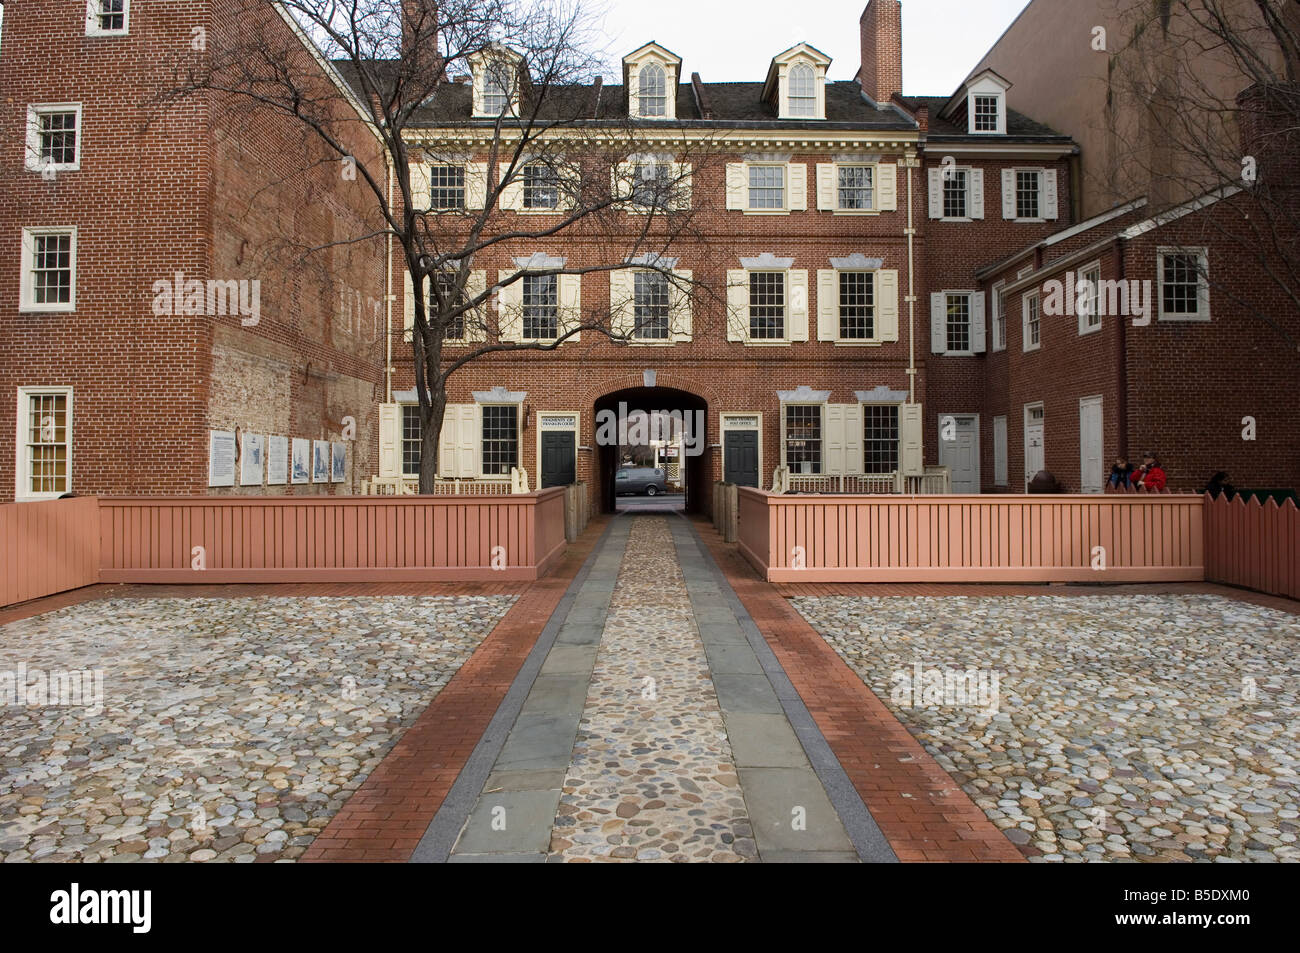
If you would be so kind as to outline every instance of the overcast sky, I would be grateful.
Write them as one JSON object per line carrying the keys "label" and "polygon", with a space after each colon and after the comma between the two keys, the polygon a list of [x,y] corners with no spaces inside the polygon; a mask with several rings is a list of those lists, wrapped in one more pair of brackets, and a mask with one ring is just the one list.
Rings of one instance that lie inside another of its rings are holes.
{"label": "overcast sky", "polygon": [[[706,82],[764,80],[771,57],[804,40],[832,57],[830,80],[851,80],[860,65],[858,21],[867,0],[632,0],[603,0],[604,20],[612,63],[646,42],[655,40],[683,58],[683,80],[696,70]],[[1021,11],[1029,0],[903,0],[904,91],[913,95],[944,95],[952,93]],[[621,83],[621,71],[607,80]]]}

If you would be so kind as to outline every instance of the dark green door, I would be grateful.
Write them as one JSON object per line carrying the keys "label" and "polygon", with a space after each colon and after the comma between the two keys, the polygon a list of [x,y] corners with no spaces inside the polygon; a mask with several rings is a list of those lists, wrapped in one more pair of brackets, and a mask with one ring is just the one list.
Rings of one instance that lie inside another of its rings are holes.
{"label": "dark green door", "polygon": [[576,435],[573,431],[561,432],[542,432],[541,488],[570,485],[576,482],[575,457]]}
{"label": "dark green door", "polygon": [[758,441],[759,435],[757,431],[747,431],[733,430],[726,432],[724,448],[724,481],[742,486],[758,488],[759,484],[758,461]]}

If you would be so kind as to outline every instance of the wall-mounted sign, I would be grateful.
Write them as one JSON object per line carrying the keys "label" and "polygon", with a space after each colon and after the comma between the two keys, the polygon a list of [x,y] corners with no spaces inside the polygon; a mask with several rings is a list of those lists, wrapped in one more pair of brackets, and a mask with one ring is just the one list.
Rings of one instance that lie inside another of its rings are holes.
{"label": "wall-mounted sign", "polygon": [[331,453],[329,441],[314,440],[313,445],[313,452],[312,483],[330,483],[331,461]]}
{"label": "wall-mounted sign", "polygon": [[759,429],[759,418],[755,415],[722,415],[722,425],[724,429]]}
{"label": "wall-mounted sign", "polygon": [[336,483],[345,483],[346,475],[347,443],[331,443],[332,459],[331,482]]}
{"label": "wall-mounted sign", "polygon": [[289,438],[282,436],[269,436],[267,450],[267,485],[283,485],[288,482]]}
{"label": "wall-mounted sign", "polygon": [[241,435],[242,451],[240,458],[240,486],[262,486],[266,451],[265,436],[258,434],[246,434]]}
{"label": "wall-mounted sign", "polygon": [[234,431],[210,431],[209,440],[209,487],[233,487],[235,483],[236,457],[236,440]]}
{"label": "wall-mounted sign", "polygon": [[291,483],[296,484],[311,483],[311,442],[304,438],[292,438],[292,460]]}
{"label": "wall-mounted sign", "polygon": [[576,429],[577,424],[575,415],[563,415],[545,414],[540,416],[540,425],[542,430],[559,430],[563,431]]}

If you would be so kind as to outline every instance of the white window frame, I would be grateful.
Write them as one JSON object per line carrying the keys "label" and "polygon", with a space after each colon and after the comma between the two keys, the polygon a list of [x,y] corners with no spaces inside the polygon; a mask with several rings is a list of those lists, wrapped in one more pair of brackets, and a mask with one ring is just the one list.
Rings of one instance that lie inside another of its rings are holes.
{"label": "white window frame", "polygon": [[[772,268],[754,268],[745,270],[746,282],[749,292],[749,301],[745,316],[745,345],[770,346],[780,346],[792,344],[791,336],[792,310],[790,269]],[[782,336],[757,338],[752,335],[753,325],[753,276],[760,274],[773,274],[781,276],[783,309],[782,322]]]}
{"label": "white window frame", "polygon": [[[975,334],[975,311],[974,298],[982,292],[974,291],[962,291],[944,291],[945,323],[944,328],[945,338],[944,343],[945,349],[944,356],[974,356],[980,353],[973,349]],[[947,349],[948,339],[948,302],[951,297],[964,297],[967,302],[968,334],[968,348],[964,350],[951,350]]]}
{"label": "white window frame", "polygon": [[[637,82],[637,113],[635,118],[655,120],[668,120],[672,118],[672,109],[668,100],[675,92],[672,83],[672,72],[666,65],[656,60],[650,60],[641,65],[638,71]],[[646,108],[646,102],[644,81],[648,70],[657,69],[663,76],[663,92],[662,97],[663,109],[661,113],[647,113]]]}
{"label": "white window frame", "polygon": [[806,474],[800,471],[789,470],[792,475],[827,475],[827,450],[826,445],[827,403],[811,401],[793,401],[780,403],[779,461],[781,466],[789,468],[787,431],[788,417],[788,407],[818,407],[820,415],[818,434],[819,449],[818,460],[819,470]]}
{"label": "white window frame", "polygon": [[[25,165],[27,170],[39,173],[49,170],[55,172],[79,171],[83,132],[83,109],[81,103],[43,103],[28,105],[27,110],[26,160]],[[75,147],[73,163],[44,163],[41,154],[40,121],[42,116],[60,113],[73,113],[75,117]]]}
{"label": "white window frame", "polygon": [[[1082,336],[1095,333],[1102,329],[1102,317],[1100,313],[1100,301],[1099,297],[1101,276],[1101,264],[1099,259],[1078,270],[1076,277],[1076,287],[1069,292],[1075,297],[1077,309],[1078,301],[1078,283],[1090,280],[1091,285],[1091,309],[1078,309],[1078,334]],[[1089,275],[1096,275],[1091,280]]]}
{"label": "white window frame", "polygon": [[[800,59],[790,64],[787,68],[786,79],[787,87],[786,92],[787,118],[813,120],[822,118],[818,90],[818,70],[814,64],[806,60]],[[811,113],[798,113],[794,111],[794,75],[797,70],[807,70],[811,75],[811,97],[800,97],[801,100],[811,100]]]}
{"label": "white window frame", "polygon": [[946,196],[949,179],[941,176],[941,186],[943,190],[941,198],[941,207],[944,213],[938,220],[944,222],[969,223],[974,221],[971,212],[973,199],[972,188],[973,167],[965,166],[958,166],[951,169],[955,173],[963,173],[965,178],[964,197],[965,216],[947,216]]}
{"label": "white window frame", "polygon": [[[1211,321],[1210,298],[1210,291],[1208,279],[1208,248],[1203,246],[1159,246],[1157,250],[1156,269],[1157,273],[1156,292],[1158,299],[1158,321],[1203,323]],[[1198,313],[1192,314],[1166,313],[1164,309],[1165,255],[1195,255],[1197,259],[1198,303]]]}
{"label": "white window frame", "polygon": [[[19,311],[23,313],[68,313],[76,311],[77,279],[77,228],[73,226],[57,227],[23,228],[22,235],[20,293]],[[65,304],[35,303],[34,298],[34,284],[32,280],[35,251],[35,238],[48,235],[67,235],[71,236],[70,251],[70,301]]]}
{"label": "white window frame", "polygon": [[[985,91],[970,92],[968,100],[969,134],[976,135],[1004,135],[1006,130],[1006,98],[1004,93],[997,93]],[[996,107],[996,120],[994,129],[978,129],[976,123],[977,117],[976,106],[978,99],[991,99],[995,101]]]}
{"label": "white window frame", "polygon": [[[525,269],[523,276],[519,279],[520,293],[520,316],[519,337],[520,343],[553,344],[565,335],[562,282],[563,274],[548,274],[544,272],[536,272]],[[549,278],[555,282],[555,311],[556,333],[555,337],[531,337],[526,334],[527,326],[527,283],[532,278]]]}
{"label": "white window frame", "polygon": [[123,27],[119,30],[106,30],[100,27],[100,14],[102,10],[102,0],[86,0],[85,35],[89,37],[108,37],[129,35],[130,29],[130,6],[131,0],[123,0]]}
{"label": "white window frame", "polygon": [[[835,214],[872,214],[880,211],[879,188],[879,163],[865,162],[836,162],[834,166],[835,170]],[[870,170],[871,183],[870,187],[871,197],[871,204],[866,208],[848,208],[842,205],[841,200],[840,171],[849,168]]]}
{"label": "white window frame", "polygon": [[[406,470],[405,443],[406,443],[405,428],[407,408],[415,408],[418,416],[419,403],[400,403],[399,406],[397,450],[398,464],[404,479],[418,479],[419,475],[418,470],[413,472]],[[446,418],[444,418],[444,428],[446,425]]]}
{"label": "white window frame", "polygon": [[[904,433],[903,427],[904,403],[871,401],[858,403],[862,420],[861,451],[862,457],[859,463],[859,472],[867,476],[878,477],[897,473],[902,469]],[[887,407],[894,408],[896,412],[897,430],[897,436],[895,440],[895,454],[896,468],[891,471],[870,471],[867,467],[866,455],[868,448],[868,442],[866,434],[867,412],[868,407]]]}
{"label": "white window frame", "polygon": [[[1022,223],[1044,223],[1048,221],[1044,213],[1044,186],[1046,171],[1043,167],[1018,167],[1011,169],[1013,185],[1015,192],[1013,199],[1015,205],[1016,215],[1011,221]],[[1019,176],[1023,173],[1031,173],[1036,175],[1038,179],[1037,197],[1038,209],[1038,216],[1021,216],[1018,202],[1019,190]]]}
{"label": "white window frame", "polygon": [[485,417],[484,410],[490,407],[509,407],[514,411],[515,427],[516,457],[512,470],[521,467],[523,455],[523,430],[521,405],[516,403],[494,403],[479,403],[475,430],[476,441],[478,480],[503,482],[511,480],[510,472],[503,474],[487,474],[484,469],[485,441],[483,430]]}
{"label": "white window frame", "polygon": [[[74,417],[73,388],[69,386],[34,386],[17,388],[15,459],[15,502],[25,502],[56,499],[73,490],[73,429]],[[61,490],[43,493],[30,492],[31,481],[30,464],[26,451],[30,422],[30,397],[51,396],[66,397],[66,486]]]}
{"label": "white window frame", "polygon": [[[880,309],[880,286],[879,273],[881,269],[857,268],[836,268],[835,273],[835,282],[836,298],[835,303],[836,335],[834,341],[836,345],[857,346],[870,346],[882,344]],[[870,276],[872,295],[871,315],[872,333],[869,337],[845,337],[843,324],[842,277],[847,274],[862,274]],[[815,320],[810,311],[810,321]]]}
{"label": "white window frame", "polygon": [[[1042,319],[1041,298],[1038,289],[1031,292],[1025,292],[1022,296],[1022,351],[1027,353],[1040,350],[1042,346]],[[1032,300],[1037,307],[1038,342],[1030,343],[1030,304]]]}
{"label": "white window frame", "polygon": [[[745,178],[746,201],[744,211],[748,214],[785,214],[790,212],[790,175],[788,162],[745,162]],[[782,175],[782,205],[778,207],[754,207],[753,200],[752,170],[757,168],[780,168]]]}
{"label": "white window frame", "polygon": [[1005,351],[1007,347],[1007,323],[1005,281],[999,281],[992,286],[990,303],[992,312],[990,321],[991,337],[989,344],[989,352],[998,352]]}

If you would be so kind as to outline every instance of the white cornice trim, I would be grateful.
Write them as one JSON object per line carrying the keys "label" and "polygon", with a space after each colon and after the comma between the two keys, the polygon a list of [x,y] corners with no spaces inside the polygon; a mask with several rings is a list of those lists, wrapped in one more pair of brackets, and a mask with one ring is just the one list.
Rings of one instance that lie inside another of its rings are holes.
{"label": "white cornice trim", "polygon": [[816,391],[804,384],[794,391],[778,391],[777,395],[781,403],[828,403],[831,396],[831,391]]}
{"label": "white cornice trim", "polygon": [[476,392],[471,393],[475,402],[481,404],[521,404],[527,399],[527,392],[513,392],[501,386],[497,386],[492,391]]}

